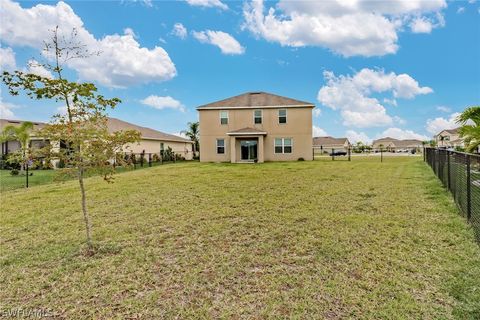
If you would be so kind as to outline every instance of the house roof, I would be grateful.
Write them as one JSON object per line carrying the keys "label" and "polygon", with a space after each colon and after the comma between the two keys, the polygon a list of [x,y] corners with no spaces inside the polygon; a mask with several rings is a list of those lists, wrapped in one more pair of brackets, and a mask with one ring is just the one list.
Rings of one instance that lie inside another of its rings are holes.
{"label": "house roof", "polygon": [[446,129],[439,132],[436,136],[438,136],[442,133],[445,132],[449,134],[456,134],[460,133],[458,132],[460,128],[461,127],[456,127],[458,128],[450,129]]}
{"label": "house roof", "polygon": [[379,144],[392,143],[395,147],[402,148],[413,146],[423,145],[421,140],[413,139],[407,139],[401,140],[389,137],[384,137],[386,138],[381,138],[373,141],[372,145]]}
{"label": "house roof", "polygon": [[227,132],[227,135],[233,135],[231,136],[240,135],[264,135],[268,134],[264,131],[259,130],[254,128],[253,128],[248,127],[244,128]]}
{"label": "house roof", "polygon": [[349,145],[349,142],[347,138],[336,138],[329,136],[324,136],[322,137],[314,137],[313,140],[313,145],[315,146],[319,146],[338,145],[345,145],[345,143],[348,143]]}
{"label": "house roof", "polygon": [[199,106],[196,110],[211,109],[245,108],[272,107],[314,107],[314,103],[307,102],[286,97],[265,92],[249,92],[221,100]]}
{"label": "house roof", "polygon": [[143,139],[159,140],[172,141],[184,142],[188,142],[193,143],[189,140],[175,135],[165,133],[160,131],[145,127],[139,126],[119,119],[108,117],[108,128],[110,132],[113,132],[121,130],[136,130],[140,132]]}
{"label": "house roof", "polygon": [[[19,126],[23,123],[28,121],[23,120],[7,119],[0,119],[0,130],[3,130],[3,128],[10,125],[15,126]],[[47,124],[42,122],[29,121],[29,122],[33,123],[34,127],[33,128],[33,132],[34,132],[43,128],[43,127]]]}
{"label": "house roof", "polygon": [[[143,139],[160,140],[168,141],[187,142],[192,143],[192,141],[175,135],[169,134],[156,130],[140,126],[121,120],[114,118],[109,117],[107,125],[110,132],[113,132],[121,130],[136,130],[140,132]],[[18,120],[14,120],[0,119],[0,127],[2,128],[7,125],[12,125],[17,126],[26,121]],[[31,122],[34,123],[34,130],[40,129],[46,126],[48,123],[36,122]]]}

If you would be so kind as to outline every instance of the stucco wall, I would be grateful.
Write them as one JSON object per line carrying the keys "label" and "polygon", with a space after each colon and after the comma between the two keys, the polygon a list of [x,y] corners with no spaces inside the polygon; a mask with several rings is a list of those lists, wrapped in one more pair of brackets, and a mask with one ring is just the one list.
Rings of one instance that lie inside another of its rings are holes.
{"label": "stucco wall", "polygon": [[[228,132],[248,127],[267,132],[267,134],[264,139],[264,161],[284,161],[297,160],[302,157],[306,160],[312,160],[312,107],[280,108],[262,109],[263,113],[262,124],[254,124],[254,109],[228,109],[229,117],[228,125],[220,125],[220,110],[199,110],[200,130],[200,160],[208,162],[219,162],[230,161],[230,137],[226,134]],[[291,154],[274,154],[274,138],[293,138],[293,150]],[[225,139],[225,154],[221,155],[216,153],[216,141],[219,137]],[[278,124],[278,109],[287,109],[287,124]]]}

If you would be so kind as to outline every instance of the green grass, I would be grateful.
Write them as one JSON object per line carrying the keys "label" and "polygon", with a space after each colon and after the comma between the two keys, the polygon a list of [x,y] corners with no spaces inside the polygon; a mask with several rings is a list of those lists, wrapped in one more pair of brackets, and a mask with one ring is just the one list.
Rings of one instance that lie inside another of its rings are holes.
{"label": "green grass", "polygon": [[60,317],[71,319],[86,318],[111,319],[207,318],[426,319],[480,319],[480,248],[474,241],[473,233],[431,171],[418,157],[393,157],[380,164],[377,159],[357,158],[353,161],[328,161],[277,163],[250,165],[184,163],[128,172],[118,175],[114,184],[106,184],[98,177],[87,178],[88,200],[98,252],[90,258],[84,254],[84,232],[77,185],[75,181],[2,192],[2,222],[0,226],[1,282],[0,299],[2,308],[47,308]]}
{"label": "green grass", "polygon": [[[0,192],[8,190],[16,189],[21,188],[25,188],[26,182],[26,175],[19,175],[13,176],[10,174],[10,170],[0,170]],[[29,186],[34,186],[52,183],[54,180],[55,172],[52,170],[33,170],[28,172],[34,174],[28,177],[29,179]]]}

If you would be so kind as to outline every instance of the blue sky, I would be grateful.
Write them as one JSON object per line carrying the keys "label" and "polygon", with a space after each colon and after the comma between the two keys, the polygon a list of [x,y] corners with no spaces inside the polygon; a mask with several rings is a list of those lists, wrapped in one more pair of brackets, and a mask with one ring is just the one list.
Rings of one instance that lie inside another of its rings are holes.
{"label": "blue sky", "polygon": [[[121,98],[123,102],[111,115],[130,122],[171,133],[182,131],[188,122],[197,120],[196,106],[248,91],[266,91],[315,103],[314,132],[318,135],[347,136],[353,140],[369,140],[386,135],[402,138],[424,138],[443,128],[453,127],[455,114],[470,105],[480,104],[480,3],[473,1],[446,2],[442,0],[379,1],[267,2],[204,0],[172,1],[122,1],[14,2],[6,0],[0,5],[0,64],[3,69],[23,69],[41,73],[46,71],[27,67],[28,59],[42,60],[41,40],[48,37],[48,30],[58,23],[63,31],[78,27],[81,40],[102,52],[102,57],[67,65],[69,79],[94,82],[105,96]],[[11,97],[2,85],[0,108],[2,117],[46,121],[63,106],[53,102],[36,102],[23,97]]]}

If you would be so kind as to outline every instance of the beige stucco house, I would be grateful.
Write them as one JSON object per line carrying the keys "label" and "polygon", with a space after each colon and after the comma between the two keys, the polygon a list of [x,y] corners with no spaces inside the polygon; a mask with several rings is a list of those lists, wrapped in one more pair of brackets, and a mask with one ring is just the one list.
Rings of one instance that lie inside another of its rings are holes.
{"label": "beige stucco house", "polygon": [[434,139],[438,147],[463,147],[464,143],[462,138],[460,136],[459,131],[458,133],[459,128],[457,128],[453,129],[443,130],[434,136]]}
{"label": "beige stucco house", "polygon": [[336,138],[329,136],[324,136],[322,137],[314,137],[313,140],[313,147],[316,153],[329,152],[333,150],[342,151],[348,150],[348,149],[351,145],[348,139],[346,138]]}
{"label": "beige stucco house", "polygon": [[[110,132],[122,130],[138,130],[141,134],[141,140],[137,143],[129,145],[128,152],[139,153],[154,153],[158,154],[170,147],[174,153],[179,154],[187,160],[193,159],[193,142],[181,137],[145,127],[140,126],[121,120],[114,118],[108,118],[108,128]],[[33,148],[40,147],[46,143],[43,138],[38,136],[37,131],[46,125],[46,123],[34,122],[34,128],[31,135],[31,144]],[[1,153],[2,155],[14,152],[20,148],[19,141],[8,141],[2,143]],[[0,130],[9,125],[19,126],[24,121],[14,120],[0,119]]]}
{"label": "beige stucco house", "polygon": [[373,151],[380,151],[380,149],[391,151],[395,152],[401,150],[421,150],[423,147],[423,142],[419,140],[413,139],[407,139],[401,140],[389,137],[384,137],[386,138],[381,138],[373,141],[372,145]]}
{"label": "beige stucco house", "polygon": [[198,107],[200,128],[200,162],[253,162],[276,161],[289,161],[301,159],[312,160],[312,110],[315,104],[264,92],[250,92],[204,105]]}

